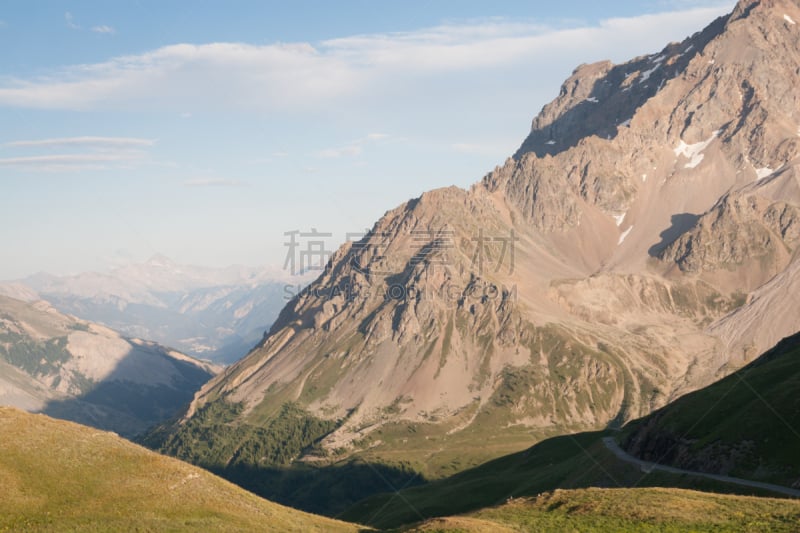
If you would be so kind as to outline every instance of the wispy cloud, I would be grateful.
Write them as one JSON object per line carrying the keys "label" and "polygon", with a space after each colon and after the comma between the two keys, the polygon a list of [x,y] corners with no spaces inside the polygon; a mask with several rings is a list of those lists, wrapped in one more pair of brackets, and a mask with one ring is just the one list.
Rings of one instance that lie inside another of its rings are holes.
{"label": "wispy cloud", "polygon": [[112,27],[107,25],[96,25],[98,26],[93,26],[91,29],[92,32],[103,34],[113,34],[117,31]]}
{"label": "wispy cloud", "polygon": [[725,0],[718,0],[715,2],[710,2],[707,0],[660,0],[656,3],[663,8],[674,9],[683,9],[701,7],[707,7],[715,5],[730,10],[733,4]]}
{"label": "wispy cloud", "polygon": [[69,12],[68,11],[64,13],[64,16],[65,22],[68,28],[75,30],[80,30],[81,26],[77,25],[74,20],[74,16]]}
{"label": "wispy cloud", "polygon": [[[77,24],[76,20],[74,16],[71,12],[68,11],[64,13],[64,19],[67,27],[73,30],[82,30],[83,28],[81,25]],[[100,25],[96,25],[89,28],[92,32],[103,34],[113,34],[117,31],[112,27],[108,25],[102,24]]]}
{"label": "wispy cloud", "polygon": [[137,151],[129,151],[117,153],[88,153],[66,154],[54,154],[16,157],[0,158],[0,167],[7,167],[39,172],[72,172],[92,170],[102,170],[112,168],[125,168],[138,164],[146,157],[146,153]]}
{"label": "wispy cloud", "polygon": [[240,187],[247,186],[248,183],[240,180],[216,178],[200,178],[196,179],[191,179],[183,181],[182,185],[186,187],[196,188],[205,187]]}
{"label": "wispy cloud", "polygon": [[127,153],[125,154],[67,154],[45,155],[5,158],[0,158],[0,166],[31,166],[54,165],[65,165],[90,163],[111,162],[128,161],[141,158],[143,154],[135,154]]}
{"label": "wispy cloud", "polygon": [[81,136],[79,137],[69,137],[45,139],[33,140],[22,140],[9,142],[4,145],[8,147],[59,147],[72,146],[106,148],[140,148],[153,146],[156,141],[151,139],[120,137]]}
{"label": "wispy cloud", "polygon": [[354,144],[335,148],[329,148],[321,150],[317,154],[318,157],[327,158],[339,158],[345,156],[357,156],[361,154],[363,150],[362,146]]}
{"label": "wispy cloud", "polygon": [[0,20],[0,28],[2,28],[7,27],[7,23],[3,20]]}
{"label": "wispy cloud", "polygon": [[[559,62],[613,57],[628,58],[632,41],[656,51],[665,43],[693,32],[732,7],[732,0],[724,6],[700,7],[636,17],[608,19],[592,26],[549,27],[539,24],[492,20],[461,25],[446,25],[409,32],[354,36],[315,43],[252,45],[239,43],[175,44],[137,55],[118,57],[102,63],[70,66],[40,77],[0,80],[0,105],[47,109],[90,110],[168,110],[176,113],[189,108],[217,110],[275,111],[324,109],[342,102],[377,98],[376,94],[402,94],[420,90],[422,77],[446,78],[462,71],[480,79],[509,68],[527,69],[545,60]],[[77,26],[68,12],[65,17],[70,27]]]}
{"label": "wispy cloud", "polygon": [[[2,147],[18,152],[22,151],[22,155],[0,158],[0,167],[14,167],[34,171],[59,171],[63,172],[85,170],[128,167],[143,162],[148,156],[148,149],[155,144],[155,140],[138,138],[116,137],[84,136],[29,140],[19,140],[6,143]],[[34,154],[28,156],[32,150]],[[51,153],[56,150],[60,153]]]}
{"label": "wispy cloud", "polygon": [[349,156],[354,157],[361,155],[364,149],[365,145],[385,139],[390,136],[382,133],[370,133],[364,137],[350,142],[342,146],[323,149],[316,153],[317,157],[326,158],[337,158]]}

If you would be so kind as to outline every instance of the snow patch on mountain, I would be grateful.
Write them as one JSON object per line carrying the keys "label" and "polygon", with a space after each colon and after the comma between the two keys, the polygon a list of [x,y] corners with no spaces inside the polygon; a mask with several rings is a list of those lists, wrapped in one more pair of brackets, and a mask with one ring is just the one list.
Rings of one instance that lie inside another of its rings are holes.
{"label": "snow patch on mountain", "polygon": [[618,245],[621,245],[625,240],[632,230],[634,226],[631,226],[631,227],[624,231],[620,236],[618,241]]}
{"label": "snow patch on mountain", "polygon": [[692,144],[688,144],[681,139],[677,147],[673,150],[676,157],[683,155],[685,157],[689,159],[689,162],[683,167],[691,169],[696,167],[703,161],[704,157],[703,152],[719,134],[719,130],[713,132],[711,136],[704,141]]}
{"label": "snow patch on mountain", "polygon": [[767,167],[761,167],[763,168],[756,169],[757,179],[757,181],[768,177],[774,173],[774,169]]}
{"label": "snow patch on mountain", "polygon": [[639,79],[639,83],[642,83],[648,80],[654,72],[660,68],[661,64],[660,60],[650,69],[647,70],[643,72],[642,73]]}

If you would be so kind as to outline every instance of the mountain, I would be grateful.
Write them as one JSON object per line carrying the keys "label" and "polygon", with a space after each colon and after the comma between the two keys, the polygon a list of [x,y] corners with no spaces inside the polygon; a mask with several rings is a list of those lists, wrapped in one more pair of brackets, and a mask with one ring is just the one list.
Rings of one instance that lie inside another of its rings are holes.
{"label": "mountain", "polygon": [[45,302],[27,303],[0,295],[0,405],[9,405],[32,411],[46,412],[51,415],[128,435],[140,434],[150,426],[173,416],[192,399],[195,392],[221,369],[213,364],[196,360],[180,353],[151,342],[127,338],[103,326],[62,314]]}
{"label": "mountain", "polygon": [[[407,464],[429,478],[441,477],[556,434],[623,425],[742,367],[785,336],[800,330],[796,293],[800,220],[799,129],[800,38],[794,20],[800,20],[800,4],[789,0],[741,1],[732,12],[680,43],[620,65],[605,62],[577,67],[554,100],[542,109],[517,153],[468,190],[453,187],[431,191],[386,213],[362,241],[345,244],[333,256],[324,273],[283,309],[265,338],[252,352],[205,385],[181,421],[171,428],[172,452],[184,457],[213,457],[214,442],[194,445],[186,428],[196,434],[219,425],[267,428],[288,404],[305,412],[301,419],[327,420],[334,429],[314,435],[315,446],[297,451],[296,463],[325,464],[356,456],[369,463]],[[253,469],[269,464],[253,455]],[[258,440],[243,440],[241,446],[254,448]]]}
{"label": "mountain", "polygon": [[224,363],[239,359],[261,340],[265,329],[270,326],[285,303],[287,285],[302,285],[308,280],[302,276],[289,276],[283,271],[234,266],[221,269],[180,265],[161,255],[156,255],[144,263],[121,266],[108,273],[91,272],[61,277],[41,273],[19,281],[0,284],[0,294],[28,301],[45,300],[62,312],[105,325],[126,335],[154,340],[192,355]]}
{"label": "mountain", "polygon": [[0,477],[3,481],[3,490],[0,494],[0,529],[12,531],[223,531],[357,531],[356,526],[307,514],[263,500],[196,467],[156,454],[109,433],[39,415],[30,414],[0,406]]}
{"label": "mountain", "polygon": [[748,365],[713,385],[685,396],[650,415],[627,426],[624,431],[623,446],[628,452],[642,459],[685,469],[746,478],[800,488],[800,458],[796,452],[800,447],[800,399],[796,396],[800,387],[800,333],[784,340],[771,350]]}

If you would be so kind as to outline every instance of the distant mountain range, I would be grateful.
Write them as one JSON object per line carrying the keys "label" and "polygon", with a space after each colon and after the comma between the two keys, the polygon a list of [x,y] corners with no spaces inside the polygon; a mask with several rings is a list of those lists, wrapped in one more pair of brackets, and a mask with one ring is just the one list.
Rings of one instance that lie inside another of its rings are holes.
{"label": "distant mountain range", "polygon": [[28,303],[0,295],[0,405],[8,405],[38,412],[131,436],[141,433],[150,426],[173,416],[190,401],[198,388],[221,369],[217,365],[197,360],[153,342],[124,337],[106,327],[60,313],[45,302]]}
{"label": "distant mountain range", "polygon": [[0,283],[0,293],[26,301],[45,300],[62,312],[106,325],[126,335],[155,341],[192,355],[222,363],[230,363],[242,357],[259,341],[286,302],[287,295],[298,293],[298,286],[308,281],[308,276],[290,276],[280,269],[263,269],[234,266],[221,269],[179,265],[160,254],[143,263],[119,267],[108,273],[91,272],[61,277],[42,273],[14,282]]}

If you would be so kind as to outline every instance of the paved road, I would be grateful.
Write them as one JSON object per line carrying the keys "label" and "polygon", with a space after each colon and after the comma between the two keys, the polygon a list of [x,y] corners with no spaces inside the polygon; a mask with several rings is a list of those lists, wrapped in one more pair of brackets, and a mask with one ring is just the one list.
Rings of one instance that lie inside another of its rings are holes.
{"label": "paved road", "polygon": [[613,437],[604,437],[603,441],[606,447],[620,460],[639,466],[643,472],[649,473],[655,470],[676,474],[686,474],[710,479],[726,483],[730,483],[755,488],[763,489],[790,496],[800,498],[800,490],[790,488],[782,486],[726,476],[681,469],[665,465],[650,462],[639,459],[629,454],[619,447]]}

